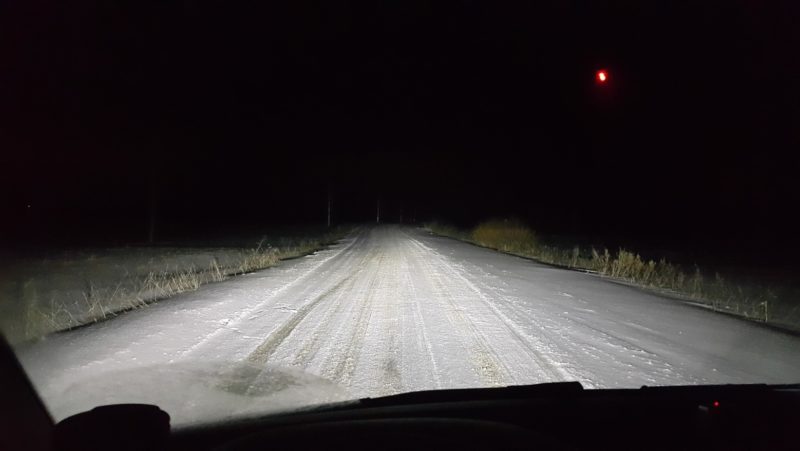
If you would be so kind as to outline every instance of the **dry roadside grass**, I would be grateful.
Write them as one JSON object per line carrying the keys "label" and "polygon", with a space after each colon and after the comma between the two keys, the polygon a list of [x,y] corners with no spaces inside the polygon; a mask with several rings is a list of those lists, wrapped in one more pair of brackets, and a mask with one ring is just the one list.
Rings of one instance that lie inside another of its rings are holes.
{"label": "dry roadside grass", "polygon": [[[346,235],[349,229],[341,228],[324,234],[301,239],[275,239],[281,246],[274,246],[262,241],[250,249],[210,249],[201,253],[203,258],[199,258],[198,249],[187,250],[184,256],[174,249],[164,249],[164,259],[173,263],[166,265],[151,264],[153,258],[144,263],[129,263],[122,271],[92,271],[92,267],[103,270],[103,266],[126,266],[125,254],[106,258],[94,254],[83,257],[51,262],[41,267],[46,271],[33,277],[21,277],[15,280],[13,275],[2,280],[0,304],[0,329],[12,344],[39,338],[48,334],[103,320],[172,296],[197,289],[204,284],[218,282],[234,276],[268,268],[282,260],[307,254],[320,249]],[[46,270],[61,267],[76,268],[70,271],[48,274]],[[162,249],[150,249],[157,254]]]}
{"label": "dry roadside grass", "polygon": [[589,271],[649,288],[667,291],[719,311],[758,321],[800,330],[800,306],[795,302],[796,292],[788,288],[773,287],[760,284],[737,284],[716,272],[702,271],[697,265],[688,268],[668,262],[664,259],[654,260],[644,259],[637,253],[622,249],[612,253],[607,249],[555,246],[542,243],[533,230],[519,220],[491,220],[480,223],[470,231],[440,223],[428,223],[425,227],[434,233],[470,242],[482,246],[564,267]]}

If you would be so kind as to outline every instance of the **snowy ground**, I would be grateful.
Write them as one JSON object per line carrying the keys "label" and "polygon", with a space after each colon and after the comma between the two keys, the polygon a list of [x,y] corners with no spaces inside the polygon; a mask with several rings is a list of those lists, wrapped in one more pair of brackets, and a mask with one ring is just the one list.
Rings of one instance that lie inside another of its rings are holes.
{"label": "snowy ground", "polygon": [[[51,336],[44,341],[18,349],[23,364],[57,420],[102,401],[156,401],[179,423],[222,415],[316,403],[426,389],[494,386],[576,380],[588,388],[637,387],[642,385],[800,382],[800,338],[735,318],[710,312],[589,274],[553,268],[409,228],[387,226],[361,230],[327,250],[267,270],[204,286],[200,289],[93,326]],[[236,407],[253,399],[266,401],[255,406]],[[223,396],[208,394],[209,387]]]}
{"label": "snowy ground", "polygon": [[158,293],[145,291],[144,281],[152,274],[177,274],[190,271],[204,272],[216,267],[222,270],[239,265],[248,254],[248,249],[222,248],[133,247],[129,248],[95,249],[87,251],[68,251],[52,255],[43,255],[36,258],[0,255],[0,329],[10,341],[17,342],[55,330],[62,330],[77,323],[89,322],[101,315],[89,307],[94,299],[87,299],[95,295],[104,309],[112,313],[129,307],[136,297],[146,301],[157,297]]}

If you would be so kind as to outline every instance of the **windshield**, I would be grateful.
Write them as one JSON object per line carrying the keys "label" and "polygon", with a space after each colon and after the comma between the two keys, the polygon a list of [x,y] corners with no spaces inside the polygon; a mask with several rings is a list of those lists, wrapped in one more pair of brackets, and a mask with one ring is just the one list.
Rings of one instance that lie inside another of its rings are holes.
{"label": "windshield", "polygon": [[382,2],[266,5],[144,1],[133,4],[11,5],[1,6],[3,62],[0,66],[2,249],[0,253],[0,327],[56,420],[100,405],[123,402],[157,403],[179,426],[414,391],[578,381],[587,389],[654,385],[800,382],[800,325],[797,220],[798,76],[796,8],[727,1],[677,5],[672,2],[549,2],[502,6],[484,3]]}

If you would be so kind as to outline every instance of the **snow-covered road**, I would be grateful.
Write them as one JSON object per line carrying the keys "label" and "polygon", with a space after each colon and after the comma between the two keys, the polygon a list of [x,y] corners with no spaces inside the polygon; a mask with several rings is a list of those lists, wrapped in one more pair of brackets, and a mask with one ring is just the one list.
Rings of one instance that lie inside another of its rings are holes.
{"label": "snow-covered road", "polygon": [[589,274],[559,269],[437,236],[418,229],[386,226],[362,229],[331,248],[306,257],[281,263],[278,267],[216,283],[102,323],[56,335],[20,350],[20,358],[57,418],[72,412],[61,401],[72,386],[104,372],[198,361],[245,362],[251,367],[292,367],[337,383],[352,397],[377,396],[424,389],[496,386],[577,379],[586,387],[637,387],[641,385],[765,382],[800,382],[800,338],[685,304]]}

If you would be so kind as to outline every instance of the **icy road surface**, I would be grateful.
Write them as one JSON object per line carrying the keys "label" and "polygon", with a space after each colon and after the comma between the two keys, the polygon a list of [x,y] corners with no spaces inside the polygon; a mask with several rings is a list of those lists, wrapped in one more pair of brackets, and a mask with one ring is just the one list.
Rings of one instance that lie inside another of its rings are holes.
{"label": "icy road surface", "polygon": [[[169,384],[129,380],[138,368],[183,368],[191,362],[218,362],[250,368],[237,376],[237,385],[253,382],[252,368],[290,368],[331,381],[346,391],[345,398],[372,397],[426,389],[497,386],[575,380],[588,388],[637,387],[642,385],[800,382],[800,338],[649,293],[590,274],[553,268],[410,228],[388,226],[362,230],[323,252],[283,263],[277,267],[214,284],[95,325],[59,334],[20,350],[22,362],[57,419],[100,401],[86,393],[119,390],[108,387],[108,378],[132,389],[125,400],[138,400],[137,393],[157,398],[180,390],[182,373],[170,369]],[[246,397],[254,392],[251,386],[231,390],[229,380],[223,384],[229,392]],[[342,396],[323,391],[315,400],[324,401]],[[217,366],[203,375],[214,377],[221,370]]]}

